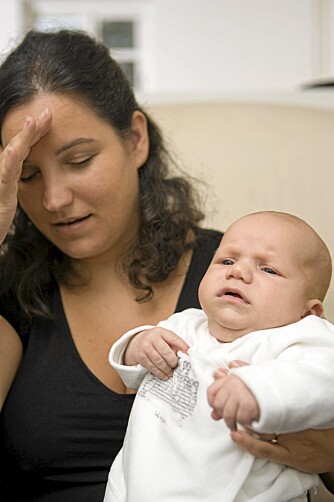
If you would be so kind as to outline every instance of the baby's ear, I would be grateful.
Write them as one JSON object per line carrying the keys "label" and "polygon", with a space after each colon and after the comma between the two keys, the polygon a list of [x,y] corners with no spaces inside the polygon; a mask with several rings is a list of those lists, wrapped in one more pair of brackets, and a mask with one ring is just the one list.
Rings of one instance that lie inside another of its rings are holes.
{"label": "baby's ear", "polygon": [[319,317],[322,318],[324,317],[324,310],[322,302],[318,299],[309,299],[305,307],[305,311],[302,317],[303,318],[309,315],[314,315]]}

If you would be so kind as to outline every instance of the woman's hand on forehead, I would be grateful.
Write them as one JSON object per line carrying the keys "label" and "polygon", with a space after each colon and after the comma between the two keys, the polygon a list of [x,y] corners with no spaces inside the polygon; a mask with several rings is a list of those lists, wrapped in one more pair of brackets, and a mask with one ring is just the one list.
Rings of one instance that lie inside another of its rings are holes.
{"label": "woman's hand on forehead", "polygon": [[23,162],[29,154],[31,147],[49,130],[52,120],[52,116],[49,110],[45,109],[36,119],[32,117],[27,116],[21,130],[9,142],[4,149],[1,145],[0,148],[0,244],[5,239],[15,215],[17,204],[18,183],[21,175]]}

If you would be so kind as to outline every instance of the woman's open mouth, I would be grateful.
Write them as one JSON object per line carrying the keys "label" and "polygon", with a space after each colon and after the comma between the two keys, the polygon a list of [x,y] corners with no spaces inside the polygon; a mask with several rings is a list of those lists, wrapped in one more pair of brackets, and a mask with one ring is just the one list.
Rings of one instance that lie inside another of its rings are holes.
{"label": "woman's open mouth", "polygon": [[57,226],[68,226],[76,224],[81,222],[89,218],[91,216],[90,214],[86,216],[81,218],[77,218],[69,219],[70,220],[60,222],[55,224]]}

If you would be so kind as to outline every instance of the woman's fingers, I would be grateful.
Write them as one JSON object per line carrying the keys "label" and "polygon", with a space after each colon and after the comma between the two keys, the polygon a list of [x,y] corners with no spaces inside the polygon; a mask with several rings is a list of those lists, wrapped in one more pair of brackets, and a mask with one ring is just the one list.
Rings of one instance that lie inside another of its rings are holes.
{"label": "woman's fingers", "polygon": [[18,182],[22,171],[23,162],[29,154],[31,148],[50,128],[52,117],[49,111],[45,109],[36,120],[32,117],[27,117],[22,128],[18,134],[12,138],[5,148],[1,147],[0,152],[0,243],[3,241],[9,229],[15,214],[17,203]]}
{"label": "woman's fingers", "polygon": [[[334,466],[333,454],[334,444],[334,429],[309,429],[305,431],[284,434],[280,434],[275,444],[270,443],[274,435],[262,435],[255,437],[244,431],[239,430],[231,434],[233,441],[240,447],[257,457],[264,458],[276,463],[284,464],[304,472],[313,473],[334,472]],[[313,455],[316,450],[317,454]]]}
{"label": "woman's fingers", "polygon": [[52,116],[49,110],[45,109],[36,119],[27,115],[21,131],[17,135],[13,137],[4,150],[4,154],[8,150],[11,152],[7,158],[13,162],[6,163],[6,156],[5,159],[5,163],[0,162],[0,166],[1,172],[5,178],[9,181],[16,179],[18,180],[22,167],[22,163],[27,157],[32,146],[37,143],[42,136],[49,130],[51,124]]}
{"label": "woman's fingers", "polygon": [[249,365],[249,363],[239,360],[234,360],[229,363],[229,368],[235,368]]}
{"label": "woman's fingers", "polygon": [[216,380],[225,376],[229,374],[229,373],[228,369],[224,368],[219,368],[215,370],[213,374],[213,378]]}
{"label": "woman's fingers", "polygon": [[0,204],[12,203],[12,195],[17,193],[17,183],[21,174],[23,161],[27,158],[31,148],[50,128],[52,117],[50,112],[46,108],[36,120],[32,117],[28,116],[20,132],[15,136],[11,140],[5,148],[1,148],[0,155]]}
{"label": "woman's fingers", "polygon": [[268,436],[268,440],[260,439],[244,431],[238,429],[231,432],[230,436],[237,445],[252,455],[272,461],[276,463],[289,465],[291,459],[291,455],[288,449],[280,443],[273,444],[269,441],[274,435]]}
{"label": "woman's fingers", "polygon": [[3,150],[0,156],[0,243],[3,241],[7,234],[11,224],[14,218],[17,204],[17,172],[18,168],[17,155],[13,147],[10,145]]}

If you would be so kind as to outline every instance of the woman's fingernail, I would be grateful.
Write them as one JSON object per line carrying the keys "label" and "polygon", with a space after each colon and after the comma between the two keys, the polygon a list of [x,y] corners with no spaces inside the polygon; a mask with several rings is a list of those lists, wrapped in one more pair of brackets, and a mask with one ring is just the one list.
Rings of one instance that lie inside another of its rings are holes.
{"label": "woman's fingernail", "polygon": [[28,127],[31,122],[32,118],[31,116],[27,116],[25,120],[24,127]]}
{"label": "woman's fingernail", "polygon": [[237,362],[233,361],[234,362],[229,363],[229,368],[241,367],[243,365]]}
{"label": "woman's fingernail", "polygon": [[242,439],[242,435],[238,429],[233,431],[230,434],[230,436],[233,441],[237,442]]}
{"label": "woman's fingernail", "polygon": [[214,371],[214,376],[225,376],[228,372],[227,370],[223,369],[218,369]]}
{"label": "woman's fingernail", "polygon": [[39,118],[41,119],[39,120],[43,120],[49,115],[49,111],[48,108],[45,108],[41,113]]}

